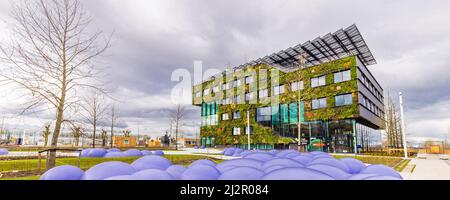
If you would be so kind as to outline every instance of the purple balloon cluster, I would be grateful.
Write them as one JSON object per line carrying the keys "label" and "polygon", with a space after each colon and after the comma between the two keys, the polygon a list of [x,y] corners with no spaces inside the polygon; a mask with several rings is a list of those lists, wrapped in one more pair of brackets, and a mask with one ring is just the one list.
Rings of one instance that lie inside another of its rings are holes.
{"label": "purple balloon cluster", "polygon": [[0,151],[0,155],[7,155],[9,153],[7,149],[1,148]]}
{"label": "purple balloon cluster", "polygon": [[219,164],[212,161],[203,159],[195,161],[187,167],[179,165],[174,165],[168,160],[163,157],[155,156],[151,155],[140,158],[130,164],[115,161],[102,163],[95,166],[84,172],[80,169],[72,166],[62,166],[51,169],[41,176],[41,180],[402,180],[402,178],[394,169],[381,165],[373,165],[367,166],[360,161],[352,158],[336,159],[326,153],[321,152],[301,153],[297,151],[289,150],[283,151],[274,151],[264,152],[260,151],[242,152],[240,158],[225,161]]}
{"label": "purple balloon cluster", "polygon": [[141,151],[136,149],[131,149],[124,151],[122,151],[116,148],[109,149],[97,148],[90,148],[86,149],[82,149],[80,157],[104,158],[110,158],[131,157],[137,157],[151,155],[157,155],[161,156],[164,155],[163,151],[159,150],[154,151],[144,150]]}

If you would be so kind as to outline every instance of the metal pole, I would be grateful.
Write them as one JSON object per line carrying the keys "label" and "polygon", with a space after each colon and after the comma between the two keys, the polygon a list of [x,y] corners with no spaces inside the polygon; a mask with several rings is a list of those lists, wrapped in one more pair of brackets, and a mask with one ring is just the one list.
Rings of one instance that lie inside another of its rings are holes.
{"label": "metal pole", "polygon": [[403,139],[404,157],[406,159],[408,158],[407,147],[406,137],[405,126],[404,118],[403,101],[402,92],[399,92],[399,101],[400,105],[401,123],[401,127]]}
{"label": "metal pole", "polygon": [[251,112],[247,111],[247,124],[248,138],[247,136],[248,142],[248,150],[251,150],[251,146],[250,141],[251,143],[250,134],[250,113]]}
{"label": "metal pole", "polygon": [[358,151],[357,140],[356,125],[356,121],[354,118],[352,121],[353,133],[354,140],[353,138],[354,151],[355,157],[357,157]]}

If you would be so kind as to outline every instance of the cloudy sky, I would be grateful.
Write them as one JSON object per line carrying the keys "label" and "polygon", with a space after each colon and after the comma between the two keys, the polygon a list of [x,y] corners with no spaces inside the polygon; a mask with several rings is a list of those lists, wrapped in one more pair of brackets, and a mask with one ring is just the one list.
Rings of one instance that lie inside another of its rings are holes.
{"label": "cloudy sky", "polygon": [[[355,23],[359,28],[379,64],[369,67],[372,72],[387,92],[394,96],[400,91],[404,92],[407,129],[408,137],[414,139],[433,138],[443,138],[450,125],[450,37],[450,1],[442,0],[425,1],[417,0],[394,1],[388,0],[367,1],[349,0],[308,1],[244,0],[187,0],[183,1],[167,0],[129,0],[87,0],[82,2],[86,11],[90,13],[94,20],[92,28],[114,33],[114,44],[107,54],[108,80],[112,87],[114,95],[122,100],[120,107],[121,120],[134,132],[139,128],[140,132],[155,135],[163,134],[168,128],[168,114],[173,105],[166,100],[171,98],[171,90],[178,83],[171,80],[171,74],[176,69],[183,68],[193,72],[193,64],[195,60],[202,61],[205,68],[223,69],[228,66],[235,66],[246,62],[326,34]],[[0,94],[0,115],[9,116],[6,120],[9,126],[39,127],[44,120],[38,115],[25,118],[19,117],[12,118],[9,112],[14,105],[9,95]],[[189,112],[183,126],[184,132],[196,132],[199,122],[199,109],[188,106]],[[10,4],[8,0],[0,0],[0,18],[7,22]],[[5,38],[8,27],[4,24],[0,24],[0,34]]]}

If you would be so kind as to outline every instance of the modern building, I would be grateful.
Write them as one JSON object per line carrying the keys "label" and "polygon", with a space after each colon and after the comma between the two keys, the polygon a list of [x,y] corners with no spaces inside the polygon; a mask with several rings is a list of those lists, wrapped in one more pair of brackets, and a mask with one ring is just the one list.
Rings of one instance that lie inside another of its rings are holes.
{"label": "modern building", "polygon": [[381,134],[380,130],[384,128],[384,105],[383,89],[367,67],[377,63],[355,24],[348,27],[304,43],[225,71],[212,77],[200,84],[193,86],[193,105],[200,106],[202,123],[200,131],[201,143],[206,146],[219,145],[231,145],[246,148],[248,143],[248,135],[249,131],[251,148],[266,149],[279,148],[297,144],[301,141],[302,148],[309,150],[319,150],[331,152],[341,152],[345,153],[367,151],[381,146]]}

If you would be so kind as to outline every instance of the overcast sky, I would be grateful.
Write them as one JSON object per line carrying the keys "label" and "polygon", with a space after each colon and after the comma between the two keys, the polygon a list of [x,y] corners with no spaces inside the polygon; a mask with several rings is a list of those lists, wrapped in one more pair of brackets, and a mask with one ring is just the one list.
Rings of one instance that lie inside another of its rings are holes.
{"label": "overcast sky", "polygon": [[[108,51],[107,62],[109,73],[108,81],[114,90],[114,95],[123,100],[120,109],[123,124],[127,124],[135,134],[139,126],[140,134],[161,135],[168,127],[168,111],[173,105],[169,102],[171,90],[177,83],[171,81],[171,74],[175,69],[184,68],[193,71],[193,60],[202,60],[204,68],[223,69],[228,66],[235,66],[335,31],[355,23],[361,32],[379,64],[370,66],[371,71],[386,91],[396,98],[399,91],[404,92],[406,121],[408,137],[417,139],[431,137],[443,138],[450,125],[450,30],[450,1],[445,0],[439,1],[408,0],[400,1],[385,0],[371,1],[339,1],[335,0],[323,1],[298,1],[226,0],[221,1],[201,0],[151,0],[87,0],[82,2],[85,8],[94,18],[93,28],[102,30],[108,33],[114,31],[114,46]],[[46,120],[36,114],[32,119],[8,119],[9,126],[39,127]],[[183,128],[185,132],[194,132],[199,124],[199,109],[189,106],[190,111]],[[0,115],[7,116],[13,105],[10,95],[0,94]],[[0,0],[0,18],[8,22],[9,1]],[[1,23],[0,34],[4,38],[8,27]]]}

